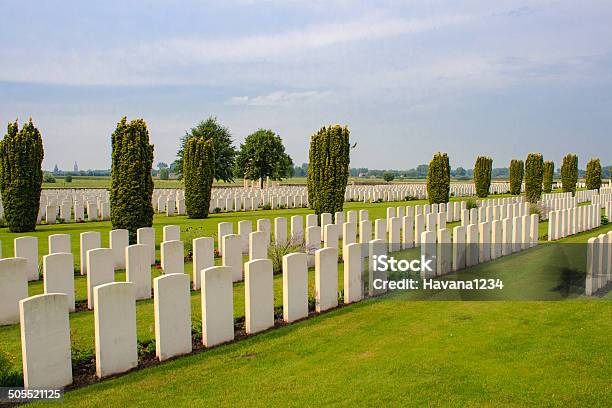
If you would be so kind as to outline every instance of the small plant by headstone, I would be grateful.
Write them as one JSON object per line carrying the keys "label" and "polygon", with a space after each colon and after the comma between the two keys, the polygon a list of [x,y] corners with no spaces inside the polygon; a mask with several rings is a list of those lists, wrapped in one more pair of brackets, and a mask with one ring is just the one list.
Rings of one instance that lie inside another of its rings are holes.
{"label": "small plant by headstone", "polygon": [[304,239],[303,238],[291,236],[286,243],[280,243],[272,242],[268,249],[268,258],[272,261],[273,267],[273,273],[276,274],[282,273],[282,269],[283,257],[288,254],[299,252],[304,252],[306,251]]}

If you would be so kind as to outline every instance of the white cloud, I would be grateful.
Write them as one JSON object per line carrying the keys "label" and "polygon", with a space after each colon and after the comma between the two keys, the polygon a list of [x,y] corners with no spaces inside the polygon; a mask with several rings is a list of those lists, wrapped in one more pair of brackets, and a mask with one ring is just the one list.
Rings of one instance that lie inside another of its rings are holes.
{"label": "white cloud", "polygon": [[372,40],[405,34],[413,34],[469,21],[470,17],[465,15],[452,15],[418,19],[376,16],[356,19],[352,21],[339,23],[329,23],[309,26],[301,30],[296,30],[275,34],[248,36],[237,38],[223,39],[181,38],[143,45],[139,51],[144,54],[155,55],[158,59],[178,60],[182,63],[239,62],[262,60],[274,57],[300,53],[306,50],[332,46],[351,42]]}
{"label": "white cloud", "polygon": [[198,37],[182,37],[108,49],[43,49],[35,51],[36,59],[31,59],[32,49],[6,49],[3,55],[10,64],[0,64],[0,80],[9,81],[40,82],[82,85],[88,84],[115,85],[211,83],[215,79],[202,75],[202,68],[251,63],[285,63],[298,60],[306,54],[339,45],[356,44],[390,37],[424,32],[469,21],[472,17],[465,15],[449,15],[417,19],[390,17],[374,13],[366,17],[357,18],[344,22],[336,22],[310,25],[300,29],[276,33],[235,37],[208,38]]}
{"label": "white cloud", "polygon": [[309,91],[301,92],[289,92],[282,90],[267,94],[250,97],[248,96],[236,96],[229,99],[226,103],[227,105],[265,106],[281,106],[290,105],[301,102],[307,102],[318,99],[328,94],[328,92]]}

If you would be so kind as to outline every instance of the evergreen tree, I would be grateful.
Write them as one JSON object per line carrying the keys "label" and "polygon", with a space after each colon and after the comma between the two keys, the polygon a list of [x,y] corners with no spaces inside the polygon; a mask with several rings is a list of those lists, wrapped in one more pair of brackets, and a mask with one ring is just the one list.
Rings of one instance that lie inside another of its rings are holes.
{"label": "evergreen tree", "polygon": [[44,152],[41,135],[30,119],[19,131],[17,121],[8,124],[7,132],[0,144],[0,187],[5,217],[10,232],[30,232],[35,230],[38,215],[43,176],[42,163]]}
{"label": "evergreen tree", "polygon": [[477,196],[481,198],[484,198],[488,196],[491,183],[492,161],[491,157],[479,156],[475,162],[474,171],[474,180]]}
{"label": "evergreen tree", "polygon": [[343,210],[344,197],[349,174],[350,151],[349,136],[349,128],[338,125],[324,127],[311,137],[310,145],[307,183],[309,204],[316,214],[329,213],[333,214]]}
{"label": "evergreen tree", "polygon": [[123,116],[112,136],[112,158],[110,195],[111,215],[111,222],[114,229],[127,229],[130,234],[130,242],[134,243],[136,239],[136,232],[138,228],[152,226],[153,218],[152,196],[153,190],[153,182],[151,174],[153,159],[153,145],[149,144],[149,135],[145,121],[141,119],[134,120],[128,123],[127,118]]}
{"label": "evergreen tree", "polygon": [[185,147],[183,166],[183,174],[185,186],[185,201],[187,214],[189,218],[207,218],[209,210],[215,163],[213,141],[209,139],[205,139],[201,137],[195,137],[188,140]]}
{"label": "evergreen tree", "polygon": [[572,192],[572,195],[574,195],[576,191],[576,185],[578,177],[578,160],[577,155],[573,154],[568,154],[563,158],[563,162],[561,168],[561,177],[562,187],[564,192]]}
{"label": "evergreen tree", "polygon": [[546,193],[551,193],[552,191],[554,171],[554,162],[550,161],[545,161],[544,163],[543,178],[543,191]]}
{"label": "evergreen tree", "polygon": [[436,153],[429,164],[427,178],[427,190],[429,202],[432,204],[437,203],[446,203],[449,201],[450,183],[450,167],[448,155],[445,153]]}
{"label": "evergreen tree", "polygon": [[588,190],[600,189],[602,182],[602,168],[599,159],[594,158],[589,161],[587,165],[585,178],[586,186]]}
{"label": "evergreen tree", "polygon": [[525,163],[525,195],[528,202],[533,203],[537,203],[541,197],[542,192],[543,172],[544,163],[542,154],[537,153],[530,153],[527,157]]}
{"label": "evergreen tree", "polygon": [[516,160],[512,159],[510,163],[509,174],[510,190],[510,194],[514,195],[518,195],[521,193],[521,189],[523,180],[524,172],[524,164],[522,160]]}

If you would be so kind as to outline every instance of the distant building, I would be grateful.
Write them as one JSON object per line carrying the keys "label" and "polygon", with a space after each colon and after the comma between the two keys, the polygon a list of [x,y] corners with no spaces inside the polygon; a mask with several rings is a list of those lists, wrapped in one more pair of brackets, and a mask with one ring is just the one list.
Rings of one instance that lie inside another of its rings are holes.
{"label": "distant building", "polygon": [[76,161],[75,160],[74,167],[74,172],[78,172],[79,171],[78,166]]}
{"label": "distant building", "polygon": [[60,175],[60,172],[57,164],[55,164],[53,172],[53,176],[54,174],[55,176]]}

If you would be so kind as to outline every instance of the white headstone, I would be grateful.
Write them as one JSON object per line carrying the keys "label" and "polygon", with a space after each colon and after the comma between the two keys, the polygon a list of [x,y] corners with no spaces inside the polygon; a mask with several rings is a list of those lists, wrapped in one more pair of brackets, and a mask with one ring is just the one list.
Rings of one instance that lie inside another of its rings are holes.
{"label": "white headstone", "polygon": [[283,318],[285,322],[290,323],[308,316],[308,282],[307,255],[303,253],[292,253],[283,256]]}
{"label": "white headstone", "polygon": [[151,298],[151,279],[150,252],[150,248],[148,245],[140,244],[134,244],[125,248],[126,270],[126,281],[134,284],[135,292],[135,296],[137,300]]}
{"label": "white headstone", "polygon": [[274,326],[274,307],[273,274],[272,261],[268,259],[256,259],[245,263],[245,329],[248,334],[256,333],[267,329]]}
{"label": "white headstone", "polygon": [[315,251],[315,285],[316,311],[321,312],[338,306],[338,273],[337,269],[338,251],[336,248],[324,248]]}
{"label": "white headstone", "polygon": [[28,281],[25,271],[27,260],[23,258],[5,258],[0,260],[0,325],[7,325],[19,323],[19,301],[28,297]]}
{"label": "white headstone", "polygon": [[72,372],[71,349],[68,301],[66,294],[53,293],[34,296],[19,301],[21,339],[24,386],[28,388],[61,388],[72,383]]}
{"label": "white headstone", "polygon": [[156,356],[161,361],[179,355],[190,353],[192,349],[191,328],[191,312],[190,279],[188,275],[183,273],[177,273],[160,276],[154,279],[154,308]]}
{"label": "white headstone", "polygon": [[232,269],[224,266],[216,266],[205,269],[201,272],[201,291],[203,339],[204,346],[210,347],[233,340],[234,336],[233,299]]}
{"label": "white headstone", "polygon": [[75,297],[74,274],[74,256],[70,253],[53,253],[43,257],[43,270],[44,294],[61,293],[67,295],[67,304],[70,312],[75,312]]}
{"label": "white headstone", "polygon": [[127,371],[137,366],[138,362],[137,345],[135,291],[134,284],[127,282],[115,282],[94,287],[93,293],[94,307],[95,351],[97,376],[101,378]]}

